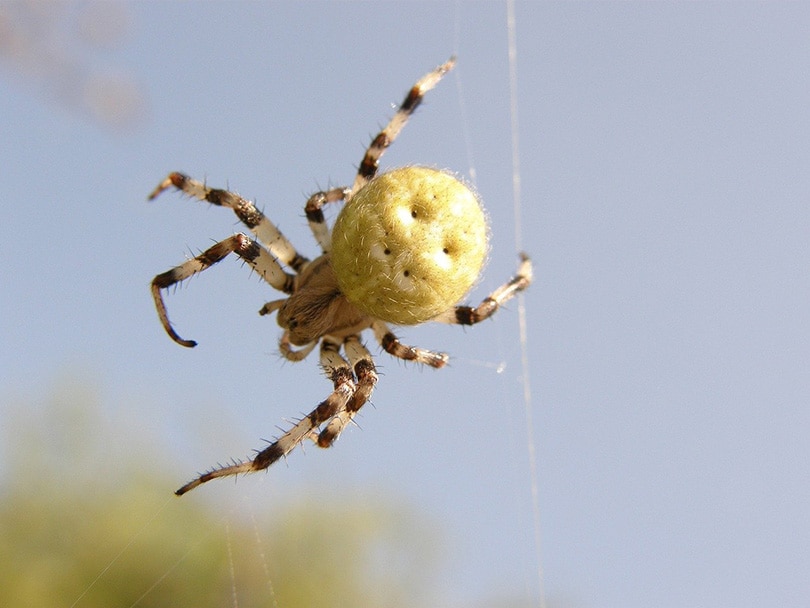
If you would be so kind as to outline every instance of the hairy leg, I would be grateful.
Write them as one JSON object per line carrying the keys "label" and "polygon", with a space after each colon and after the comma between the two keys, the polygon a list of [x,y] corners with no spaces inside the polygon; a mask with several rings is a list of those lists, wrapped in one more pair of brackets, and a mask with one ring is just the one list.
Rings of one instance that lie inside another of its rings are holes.
{"label": "hairy leg", "polygon": [[157,311],[162,325],[171,338],[180,345],[188,347],[197,346],[195,341],[182,339],[175,331],[171,325],[161,291],[209,268],[232,252],[237,254],[271,286],[285,293],[292,293],[295,285],[296,276],[286,273],[275,258],[245,234],[238,233],[216,244],[197,256],[155,277],[152,282],[151,289]]}
{"label": "hairy leg", "polygon": [[356,386],[350,365],[339,353],[341,342],[325,338],[321,344],[321,363],[333,383],[334,391],[311,412],[280,437],[258,453],[252,460],[216,468],[198,477],[177,490],[174,494],[181,495],[212,479],[263,470],[285,456],[306,439],[312,436],[313,432],[340,412],[344,411],[356,392]]}
{"label": "hairy leg", "polygon": [[441,368],[448,362],[449,358],[446,353],[440,353],[416,347],[409,346],[404,344],[398,339],[384,322],[376,320],[372,323],[372,328],[376,339],[384,350],[393,356],[408,361],[413,361],[436,368]]}
{"label": "hairy leg", "polygon": [[455,64],[455,57],[451,57],[449,60],[418,80],[410,90],[397,111],[388,124],[372,141],[361,162],[353,185],[351,189],[352,195],[358,191],[376,175],[381,157],[387,149],[394,141],[424,97],[425,93],[434,88],[445,74],[451,70]]}
{"label": "hairy leg", "polygon": [[284,264],[297,272],[309,260],[297,252],[294,246],[266,216],[250,201],[238,195],[227,190],[210,188],[203,183],[178,172],[174,172],[169,174],[165,180],[158,185],[148,198],[152,200],[169,187],[173,187],[192,197],[219,206],[231,208],[240,220],[270,252],[274,256]]}
{"label": "hairy leg", "polygon": [[520,254],[521,263],[516,274],[510,280],[484,299],[477,307],[463,306],[456,306],[434,318],[433,321],[452,324],[473,325],[482,321],[493,315],[504,303],[529,286],[533,277],[531,261],[525,253]]}

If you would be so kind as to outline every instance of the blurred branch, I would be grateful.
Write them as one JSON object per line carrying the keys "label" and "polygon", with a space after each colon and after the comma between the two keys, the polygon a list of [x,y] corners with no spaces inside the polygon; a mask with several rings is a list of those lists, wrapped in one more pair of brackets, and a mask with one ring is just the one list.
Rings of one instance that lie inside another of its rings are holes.
{"label": "blurred branch", "polygon": [[143,121],[146,109],[146,99],[132,72],[113,59],[115,48],[124,41],[132,26],[132,18],[127,6],[120,2],[11,2],[0,4],[0,61],[18,81],[37,95],[54,101],[106,127],[117,131],[132,129]]}

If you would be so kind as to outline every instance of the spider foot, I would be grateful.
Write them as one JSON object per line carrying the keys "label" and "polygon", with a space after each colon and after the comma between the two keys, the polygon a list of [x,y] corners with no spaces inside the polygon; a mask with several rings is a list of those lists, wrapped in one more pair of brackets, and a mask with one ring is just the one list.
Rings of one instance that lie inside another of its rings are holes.
{"label": "spider foot", "polygon": [[[269,445],[257,453],[251,461],[235,462],[226,466],[219,466],[205,473],[178,489],[175,494],[179,496],[212,479],[267,469],[306,440],[311,440],[318,446],[324,448],[330,447],[364,404],[369,400],[377,381],[377,374],[369,352],[361,343],[358,335],[352,335],[342,340],[327,337],[321,343],[321,364],[329,373],[333,383],[333,390],[330,395]],[[339,352],[342,346],[348,360],[344,359]]]}
{"label": "spider foot", "polygon": [[178,172],[171,172],[149,195],[147,200],[153,200],[167,189],[173,186],[178,189],[182,190],[185,183],[189,180],[188,176]]}

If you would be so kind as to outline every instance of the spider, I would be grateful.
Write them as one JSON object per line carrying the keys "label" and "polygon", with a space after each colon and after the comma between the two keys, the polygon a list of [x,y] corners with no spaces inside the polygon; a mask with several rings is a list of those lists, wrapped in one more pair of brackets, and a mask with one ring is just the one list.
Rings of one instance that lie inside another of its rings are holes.
{"label": "spider", "polygon": [[[314,193],[304,205],[308,224],[323,253],[312,260],[304,257],[253,203],[230,191],[212,188],[179,172],[170,173],[149,196],[150,201],[170,187],[202,201],[231,209],[256,238],[240,232],[217,243],[199,255],[153,278],[151,289],[160,322],[170,337],[181,346],[194,347],[197,343],[180,337],[170,323],[161,292],[218,262],[233,252],[270,285],[287,296],[264,304],[258,314],[277,313],[277,323],[284,329],[278,344],[283,358],[300,362],[320,344],[320,364],[333,385],[332,394],[251,459],[215,467],[175,491],[179,496],[212,479],[266,469],[307,439],[324,448],[331,446],[372,394],[378,379],[371,353],[361,341],[361,333],[369,328],[383,350],[400,359],[441,369],[448,361],[448,354],[402,344],[386,323],[413,325],[429,320],[471,326],[491,316],[501,305],[530,284],[533,270],[529,258],[522,252],[517,274],[474,307],[457,305],[475,281],[488,251],[486,221],[475,194],[449,173],[421,167],[405,167],[377,175],[380,158],[395,139],[426,94],[455,64],[454,56],[416,82],[387,126],[373,139],[362,160],[353,185]],[[345,204],[331,232],[326,225],[322,207],[342,200]],[[437,237],[435,215],[443,216],[449,227]],[[389,220],[407,227],[406,234],[395,234],[402,226],[384,224]],[[405,199],[411,210],[403,213],[398,205]],[[443,241],[432,249],[434,237]]]}

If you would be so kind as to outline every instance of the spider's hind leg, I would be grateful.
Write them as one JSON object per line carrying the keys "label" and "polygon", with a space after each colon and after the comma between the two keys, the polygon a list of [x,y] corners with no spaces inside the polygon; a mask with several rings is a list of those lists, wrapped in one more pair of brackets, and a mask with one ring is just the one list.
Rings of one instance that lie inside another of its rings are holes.
{"label": "spider's hind leg", "polygon": [[485,298],[477,307],[463,306],[456,306],[432,319],[434,321],[452,324],[473,325],[482,321],[493,315],[504,303],[529,286],[533,277],[533,273],[531,261],[525,253],[520,253],[521,262],[516,274],[508,281]]}
{"label": "spider's hind leg", "polygon": [[406,361],[413,361],[418,363],[436,368],[440,368],[445,366],[450,359],[446,353],[432,351],[417,347],[410,346],[402,343],[385,323],[376,319],[372,324],[372,328],[376,339],[384,350],[393,356]]}
{"label": "spider's hind leg", "polygon": [[364,186],[376,175],[381,157],[396,138],[421,102],[425,94],[436,86],[443,76],[453,68],[457,59],[452,56],[449,60],[424,76],[415,83],[408,93],[397,111],[383,130],[375,136],[368,148],[360,164],[351,192],[354,194]]}
{"label": "spider's hind leg", "polygon": [[340,187],[314,193],[308,200],[305,206],[305,212],[311,232],[325,254],[329,252],[331,248],[331,233],[326,223],[322,208],[326,204],[350,199],[351,191],[346,187]]}

